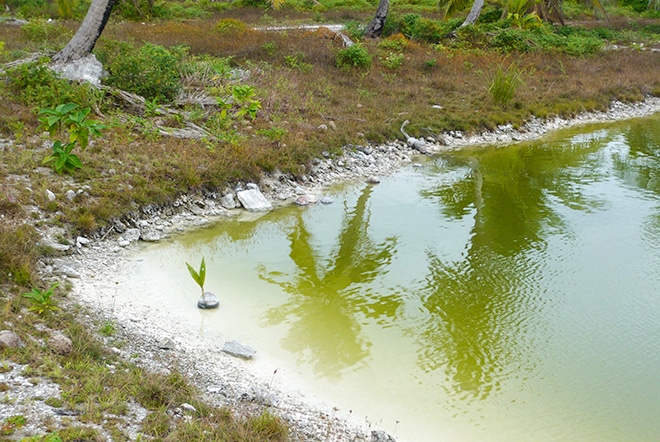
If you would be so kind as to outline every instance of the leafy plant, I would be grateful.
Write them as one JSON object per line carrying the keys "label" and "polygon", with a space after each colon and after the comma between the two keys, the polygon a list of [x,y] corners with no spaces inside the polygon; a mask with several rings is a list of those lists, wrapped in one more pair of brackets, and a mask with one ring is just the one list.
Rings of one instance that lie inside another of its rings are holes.
{"label": "leafy plant", "polygon": [[205,260],[203,257],[200,266],[199,271],[196,271],[190,264],[186,262],[186,265],[189,272],[194,281],[200,286],[203,297],[204,293],[204,286],[206,275],[206,267]]}
{"label": "leafy plant", "polygon": [[256,118],[256,114],[261,107],[261,102],[256,98],[256,93],[253,87],[248,85],[236,85],[232,87],[232,96],[235,102],[240,107],[236,113],[237,118],[246,116],[253,120]]}
{"label": "leafy plant", "polygon": [[35,312],[40,315],[49,311],[55,311],[59,309],[55,304],[52,298],[55,289],[59,284],[58,282],[54,282],[47,290],[42,290],[34,287],[31,292],[25,293],[22,296],[30,300],[32,304],[28,309]]}
{"label": "leafy plant", "polygon": [[367,49],[363,45],[358,43],[338,51],[336,57],[336,63],[339,68],[368,68],[371,64],[372,59]]}
{"label": "leafy plant", "polygon": [[42,163],[45,165],[51,163],[54,171],[59,174],[65,172],[70,174],[74,172],[78,169],[82,168],[82,162],[78,156],[72,153],[73,148],[75,147],[75,143],[68,143],[64,145],[58,140],[53,143],[52,150],[53,152],[45,158]]}
{"label": "leafy plant", "polygon": [[508,12],[507,17],[515,27],[527,29],[542,25],[540,17],[535,12],[527,13],[530,7],[536,3],[536,0],[506,0],[506,7]]}
{"label": "leafy plant", "polygon": [[53,169],[59,174],[63,172],[72,173],[83,166],[79,157],[71,152],[78,143],[83,150],[88,146],[91,135],[100,135],[100,131],[107,127],[97,121],[88,119],[90,108],[79,109],[78,103],[65,103],[53,108],[47,108],[39,110],[41,127],[52,136],[58,135],[63,136],[65,129],[68,134],[69,142],[64,144],[60,141],[55,141],[52,147],[53,152],[43,160],[43,164],[52,163]]}

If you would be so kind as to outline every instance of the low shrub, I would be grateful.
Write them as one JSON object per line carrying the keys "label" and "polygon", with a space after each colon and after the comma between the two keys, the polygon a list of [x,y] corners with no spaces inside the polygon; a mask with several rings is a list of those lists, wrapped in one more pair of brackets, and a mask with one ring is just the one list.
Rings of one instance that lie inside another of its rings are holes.
{"label": "low shrub", "polygon": [[367,68],[371,66],[372,58],[367,49],[363,45],[358,43],[338,51],[336,57],[336,65],[340,68]]}
{"label": "low shrub", "polygon": [[54,107],[61,103],[68,102],[75,102],[87,107],[94,107],[100,102],[102,93],[86,83],[82,84],[73,83],[58,77],[44,62],[27,63],[15,67],[9,71],[7,86],[12,94],[23,104],[38,107]]}
{"label": "low shrub", "polygon": [[21,32],[24,38],[29,41],[43,43],[53,43],[64,42],[72,37],[72,32],[55,21],[50,21],[43,19],[36,19],[38,20],[33,20],[21,26]]}
{"label": "low shrub", "polygon": [[404,35],[400,33],[396,33],[380,41],[378,45],[379,49],[398,52],[403,52],[409,43],[409,41]]}
{"label": "low shrub", "polygon": [[136,50],[130,43],[111,42],[97,52],[98,58],[105,66],[109,74],[106,80],[106,84],[143,96],[147,100],[157,100],[161,102],[170,102],[174,101],[181,89],[181,63],[188,52],[185,46],[177,46],[169,48],[148,43]]}
{"label": "low shrub", "polygon": [[247,24],[240,20],[232,18],[226,18],[219,20],[215,27],[215,31],[222,35],[240,34],[248,30]]}
{"label": "low shrub", "polygon": [[505,52],[517,51],[523,53],[528,51],[534,47],[531,44],[531,32],[517,28],[505,28],[498,32],[491,40],[491,46],[499,49]]}
{"label": "low shrub", "polygon": [[462,23],[462,19],[451,19],[446,21],[442,21],[420,16],[419,14],[406,14],[401,17],[393,16],[392,20],[387,20],[385,30],[387,35],[399,32],[411,39],[428,43],[438,43],[448,34],[457,28]]}

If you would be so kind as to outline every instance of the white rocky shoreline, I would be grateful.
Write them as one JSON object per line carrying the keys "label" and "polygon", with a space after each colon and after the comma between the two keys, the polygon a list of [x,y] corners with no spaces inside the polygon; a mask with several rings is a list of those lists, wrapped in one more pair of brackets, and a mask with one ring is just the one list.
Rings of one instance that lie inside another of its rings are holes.
{"label": "white rocky shoreline", "polygon": [[[211,404],[231,406],[236,412],[270,410],[285,419],[291,425],[291,441],[388,441],[396,439],[380,429],[353,420],[349,413],[337,410],[330,404],[321,404],[309,399],[293,385],[273,385],[272,378],[253,372],[250,361],[235,358],[221,351],[222,345],[202,336],[190,341],[185,326],[177,322],[175,312],[147,311],[121,298],[115,276],[128,265],[139,241],[158,241],[187,230],[246,212],[244,208],[232,208],[238,192],[251,189],[265,196],[267,203],[276,206],[291,204],[312,204],[323,199],[326,187],[341,182],[366,180],[376,183],[379,177],[392,173],[422,154],[431,154],[484,144],[505,144],[536,139],[551,131],[578,125],[645,117],[660,111],[660,97],[649,97],[643,102],[632,104],[614,102],[607,112],[583,113],[571,119],[532,120],[519,129],[503,125],[493,132],[470,135],[454,132],[423,140],[408,138],[406,142],[396,141],[377,146],[348,146],[339,158],[321,157],[298,183],[283,174],[266,175],[258,185],[247,183],[219,194],[184,195],[168,206],[147,206],[114,224],[109,229],[88,238],[79,238],[70,246],[57,245],[54,237],[62,232],[56,228],[43,229],[42,243],[58,247],[65,256],[44,261],[42,271],[47,279],[70,280],[74,287],[65,302],[87,306],[88,315],[81,319],[97,329],[99,321],[109,320],[117,325],[117,334],[110,339],[104,338],[112,349],[126,359],[157,372],[168,372],[175,369],[188,376]],[[0,382],[10,378],[16,387],[10,393],[17,399],[0,404],[0,416],[22,414],[35,423],[22,429],[23,436],[44,433],[37,420],[47,418],[52,422],[62,418],[47,404],[29,398],[59,395],[57,386],[47,381],[35,385],[22,379],[19,366],[0,375]],[[126,418],[125,435],[132,440],[137,440],[139,424],[148,412],[133,403]],[[188,411],[189,404],[182,404],[172,413],[182,415]],[[118,339],[126,343],[120,348],[111,347]]]}

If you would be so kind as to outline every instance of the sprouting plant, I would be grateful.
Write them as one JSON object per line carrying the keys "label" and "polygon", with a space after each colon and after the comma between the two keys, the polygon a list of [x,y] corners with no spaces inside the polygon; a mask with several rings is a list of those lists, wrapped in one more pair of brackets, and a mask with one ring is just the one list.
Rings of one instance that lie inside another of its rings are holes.
{"label": "sprouting plant", "polygon": [[204,286],[206,274],[206,269],[205,260],[203,257],[200,266],[199,271],[196,271],[190,264],[186,262],[186,265],[190,274],[193,279],[200,287],[202,292],[202,297],[204,294]]}
{"label": "sprouting plant", "polygon": [[106,320],[101,326],[99,329],[99,333],[105,336],[113,336],[116,332],[117,330],[116,325],[113,321],[109,320]]}
{"label": "sprouting plant", "polygon": [[153,99],[149,100],[145,100],[145,116],[150,117],[156,116],[157,115],[158,105],[158,97],[154,97]]}
{"label": "sprouting plant", "polygon": [[38,314],[42,314],[45,312],[58,310],[58,308],[55,304],[52,298],[55,289],[59,284],[58,282],[54,282],[47,290],[42,290],[34,287],[31,292],[25,293],[22,296],[31,300],[32,304],[28,309],[37,313]]}

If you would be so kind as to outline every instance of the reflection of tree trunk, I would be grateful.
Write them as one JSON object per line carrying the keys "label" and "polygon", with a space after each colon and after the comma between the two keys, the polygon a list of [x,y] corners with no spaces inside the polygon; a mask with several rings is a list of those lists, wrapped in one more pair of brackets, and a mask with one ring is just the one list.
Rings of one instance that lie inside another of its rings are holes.
{"label": "reflection of tree trunk", "polygon": [[484,202],[483,197],[482,189],[483,185],[483,176],[479,168],[479,161],[475,158],[470,158],[470,165],[474,178],[474,204],[476,212],[475,217],[475,230],[478,231],[481,229],[482,223],[482,214]]}
{"label": "reflection of tree trunk", "polygon": [[53,62],[67,63],[84,57],[90,54],[108,21],[111,12],[116,0],[93,0],[91,5],[80,27],[74,36],[65,47],[53,57]]}
{"label": "reflection of tree trunk", "polygon": [[484,0],[475,0],[469,13],[465,20],[460,27],[462,27],[475,24],[480,15],[481,12],[484,5]]}
{"label": "reflection of tree trunk", "polygon": [[389,0],[380,0],[378,8],[376,13],[374,17],[368,26],[365,31],[365,36],[372,38],[377,38],[382,34],[387,16],[389,7]]}

